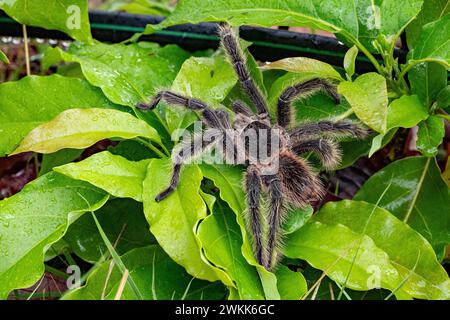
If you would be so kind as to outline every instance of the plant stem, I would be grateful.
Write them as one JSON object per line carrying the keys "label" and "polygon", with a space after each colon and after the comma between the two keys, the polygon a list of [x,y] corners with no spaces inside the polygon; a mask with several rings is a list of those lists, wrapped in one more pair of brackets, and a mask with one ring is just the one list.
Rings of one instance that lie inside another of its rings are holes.
{"label": "plant stem", "polygon": [[53,274],[61,278],[66,279],[68,278],[68,275],[62,271],[54,268],[47,265],[45,265],[45,271]]}
{"label": "plant stem", "polygon": [[26,68],[27,76],[30,76],[31,74],[30,59],[29,48],[29,44],[26,25],[22,25],[23,31],[24,44],[25,52],[26,64]]}
{"label": "plant stem", "polygon": [[[30,57],[29,48],[29,43],[27,31],[27,28],[25,24],[22,25],[24,44],[25,58],[26,66],[26,70],[27,76],[31,75]],[[36,178],[39,177],[39,163],[38,154],[34,152],[34,158],[35,170]]]}
{"label": "plant stem", "polygon": [[382,66],[379,63],[376,59],[364,45],[363,45],[357,40],[355,43],[359,50],[365,54],[370,61],[374,66],[378,73],[382,75],[384,74]]}
{"label": "plant stem", "polygon": [[165,147],[161,146],[164,150],[167,153],[165,154],[163,153],[150,142],[149,142],[144,139],[140,138],[136,138],[137,141],[143,144],[150,149],[160,156],[161,158],[165,158],[169,156],[168,150]]}

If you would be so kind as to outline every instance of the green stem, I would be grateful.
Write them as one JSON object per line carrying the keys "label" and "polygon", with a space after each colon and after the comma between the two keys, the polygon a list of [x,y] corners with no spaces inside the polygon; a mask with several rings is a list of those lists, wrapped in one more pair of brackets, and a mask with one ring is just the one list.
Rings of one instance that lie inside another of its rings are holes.
{"label": "green stem", "polygon": [[364,46],[357,40],[354,42],[355,44],[361,52],[363,52],[374,66],[378,73],[382,75],[384,74],[383,69],[379,62],[376,59],[365,46]]}
{"label": "green stem", "polygon": [[164,146],[160,145],[164,150],[167,153],[165,154],[163,153],[150,142],[149,142],[144,139],[140,138],[136,138],[136,142],[137,141],[141,143],[153,151],[159,156],[162,158],[166,158],[169,156],[169,152],[168,151]]}
{"label": "green stem", "polygon": [[55,268],[51,267],[47,265],[45,265],[45,271],[53,274],[61,278],[66,279],[68,278],[68,275],[64,272]]}
{"label": "green stem", "polygon": [[77,265],[77,264],[73,258],[70,253],[67,249],[63,249],[63,254],[66,259],[68,264],[71,265]]}

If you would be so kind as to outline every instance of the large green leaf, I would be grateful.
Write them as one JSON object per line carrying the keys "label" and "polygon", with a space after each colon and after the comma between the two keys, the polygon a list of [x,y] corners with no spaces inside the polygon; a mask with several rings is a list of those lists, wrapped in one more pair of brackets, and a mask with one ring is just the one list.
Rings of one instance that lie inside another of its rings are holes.
{"label": "large green leaf", "polygon": [[160,1],[146,0],[106,0],[100,8],[103,10],[114,11],[121,11],[130,13],[135,14],[141,14],[163,16],[167,16],[172,10],[171,6],[171,2],[167,0]]}
{"label": "large green leaf", "polygon": [[200,224],[197,232],[207,259],[213,263],[213,265],[222,269],[229,275],[234,282],[241,299],[264,299],[264,294],[257,271],[254,267],[247,263],[241,252],[242,242],[242,237],[239,226],[236,221],[236,216],[228,206],[219,200],[214,206],[213,213],[207,217]]}
{"label": "large green leaf", "polygon": [[199,193],[202,174],[198,167],[194,165],[186,165],[183,169],[177,189],[168,197],[159,203],[154,200],[157,195],[170,185],[172,170],[172,162],[168,159],[151,159],[147,171],[147,176],[143,183],[143,199],[146,218],[150,225],[150,230],[161,246],[173,260],[184,267],[188,273],[198,278],[212,281],[219,280],[212,268],[202,260],[199,248],[194,231],[199,221],[206,217],[206,207]]}
{"label": "large green leaf", "polygon": [[[329,203],[319,212],[314,221],[334,227],[343,225],[361,237],[369,237],[375,245],[389,257],[388,261],[397,269],[399,278],[403,282],[400,290],[416,298],[429,299],[450,299],[450,280],[444,268],[440,265],[430,244],[420,234],[409,227],[406,223],[399,220],[389,212],[375,205],[360,201],[345,201]],[[382,283],[390,279],[390,275],[381,278]],[[389,283],[390,290],[394,284],[394,289],[399,288],[393,283]],[[388,271],[380,269],[381,275]]]}
{"label": "large green leaf", "polygon": [[441,90],[438,94],[436,98],[436,108],[439,109],[448,109],[446,108],[450,107],[450,85],[447,85],[446,87]]}
{"label": "large green leaf", "polygon": [[416,95],[418,95],[422,102],[427,108],[431,107],[432,103],[436,100],[437,96],[442,89],[447,85],[447,72],[445,68],[441,65],[437,63],[433,62],[425,62],[417,65],[409,72],[408,77],[411,87],[411,92]]}
{"label": "large green leaf", "polygon": [[338,72],[330,65],[324,62],[317,60],[309,58],[303,57],[296,57],[292,58],[287,58],[265,65],[262,69],[279,69],[294,73],[306,74],[311,74],[319,78],[328,78],[340,81],[344,80]]}
{"label": "large green leaf", "polygon": [[434,158],[414,157],[400,160],[391,164],[370,178],[355,196],[355,200],[363,200],[371,203],[375,203],[388,210],[398,218],[409,225],[424,236],[433,246],[438,255],[441,255],[444,248],[450,241],[449,227],[450,223],[450,197],[446,183],[442,180],[439,169]]}
{"label": "large green leaf", "polygon": [[307,291],[307,284],[305,279],[301,273],[292,271],[287,267],[283,265],[279,265],[276,271],[277,279],[277,283],[280,294],[282,300],[299,300]]}
{"label": "large green leaf", "polygon": [[54,153],[48,154],[43,154],[40,171],[39,170],[39,175],[42,175],[51,171],[56,167],[69,163],[76,160],[83,154],[84,150],[82,149],[63,149]]}
{"label": "large green leaf", "polygon": [[[225,289],[219,282],[213,283],[194,279],[184,271],[182,267],[177,264],[157,245],[135,249],[123,255],[122,259],[127,269],[128,269],[144,299],[153,300],[208,299],[206,300],[223,299],[225,296]],[[97,266],[88,279],[86,285],[67,293],[63,298],[67,300],[87,300],[114,299],[118,289],[122,276],[120,271],[116,266],[108,277],[111,262],[107,261]],[[136,300],[136,297],[128,283],[121,296],[121,300]]]}
{"label": "large green leaf", "polygon": [[450,13],[441,18],[424,26],[419,38],[414,49],[411,53],[411,61],[408,63],[415,63],[427,61],[432,61],[437,62],[443,65],[448,69],[450,69],[450,37],[447,36],[450,32]]}
{"label": "large green leaf", "polygon": [[150,160],[143,160],[138,162],[130,161],[118,155],[114,155],[107,151],[95,154],[88,158],[80,162],[75,163],[71,163],[55,168],[54,171],[64,174],[74,179],[86,181],[102,189],[116,197],[125,198],[131,198],[142,203],[142,195],[143,191],[142,184],[146,176],[147,168]]}
{"label": "large green leaf", "polygon": [[63,111],[72,108],[88,108],[92,107],[103,108],[111,108],[115,107],[103,94],[99,89],[92,86],[86,81],[81,79],[62,77],[58,75],[54,75],[46,77],[34,76],[28,77],[16,82],[9,82],[0,84],[0,157],[13,151],[17,145],[31,130],[40,125],[51,120]]}
{"label": "large green leaf", "polygon": [[371,47],[371,41],[381,34],[394,38],[399,35],[402,30],[419,12],[422,5],[422,0],[408,0],[401,3],[395,0],[373,1],[338,0],[328,1],[315,0],[303,1],[292,0],[282,1],[253,0],[240,1],[234,0],[230,1],[200,0],[180,0],[172,15],[157,26],[147,25],[146,34],[177,24],[188,23],[197,23],[207,21],[227,21],[233,25],[237,26],[245,24],[268,27],[277,26],[304,26],[340,34],[353,43],[359,42],[358,37],[367,46]]}
{"label": "large green leaf", "polygon": [[243,217],[246,207],[245,194],[242,188],[243,171],[241,167],[237,166],[217,165],[201,164],[200,167],[205,177],[213,181],[213,182],[219,189],[221,199],[227,202],[236,215],[237,222],[240,228],[243,241],[241,249],[242,254],[250,265],[255,266],[259,274],[264,291],[266,299],[279,299],[280,297],[277,286],[277,280],[275,275],[269,272],[263,267],[256,262],[250,242],[250,236],[246,230],[246,224]]}
{"label": "large green leaf", "polygon": [[405,95],[400,98],[393,101],[388,108],[387,123],[387,133],[382,133],[374,137],[372,141],[372,145],[370,149],[369,156],[370,157],[377,151],[384,147],[392,138],[396,132],[395,128],[411,128],[415,126],[423,120],[427,119],[429,116],[427,108],[419,99],[417,95],[409,96]]}
{"label": "large green leaf", "polygon": [[412,49],[416,46],[416,42],[420,36],[423,26],[429,23],[439,19],[449,13],[450,13],[450,0],[425,0],[421,11],[415,20],[411,22],[406,31],[408,47]]}
{"label": "large green leaf", "polygon": [[86,79],[95,86],[100,87],[108,98],[115,103],[132,107],[141,102],[148,102],[160,87],[170,87],[183,62],[188,56],[186,52],[178,47],[172,45],[160,48],[153,44],[149,45],[145,43],[127,45],[121,44],[105,44],[98,42],[91,45],[77,43],[71,46],[67,53],[58,48],[50,48],[45,55],[53,57],[47,63],[56,62],[62,60],[69,62],[78,62]]}
{"label": "large green leaf", "polygon": [[421,122],[418,127],[417,140],[417,148],[424,156],[433,157],[437,155],[438,151],[438,147],[443,143],[443,139],[445,135],[445,124],[444,119],[433,115],[426,120]]}
{"label": "large green leaf", "polygon": [[405,128],[411,128],[417,125],[421,121],[427,119],[429,115],[427,108],[419,99],[416,95],[408,96],[405,95],[400,98],[393,101],[390,105],[388,110],[387,121],[387,130],[400,127]]}
{"label": "large green leaf", "polygon": [[[213,57],[192,57],[185,61],[174,81],[172,86],[172,90],[186,96],[196,98],[206,102],[212,106],[214,106],[223,101],[228,94],[237,82],[237,77],[234,72],[233,68],[224,55],[217,55]],[[194,122],[197,118],[193,112],[181,107],[167,106],[165,114],[166,122],[171,132],[177,129],[182,129],[187,127]]]}
{"label": "large green leaf", "polygon": [[[298,231],[290,235],[286,241],[285,256],[292,258],[300,258],[305,260],[314,267],[325,271],[328,276],[340,284],[355,290],[369,290],[374,288],[378,285],[393,290],[400,281],[398,273],[394,267],[390,262],[387,254],[377,246],[369,236],[355,232],[344,225],[324,222],[314,219]],[[370,272],[371,268],[377,268],[381,272],[380,277],[381,283],[377,284],[366,280],[371,276]]]}
{"label": "large green leaf", "polygon": [[387,119],[388,97],[386,81],[384,77],[376,73],[368,73],[359,77],[353,82],[342,82],[338,88],[340,94],[341,94],[347,99],[358,118],[370,127],[376,131],[382,133],[386,133]]}
{"label": "large green leaf", "polygon": [[7,199],[0,201],[0,266],[0,298],[4,299],[12,289],[28,287],[34,284],[42,275],[44,271],[44,253],[50,246],[61,238],[66,231],[68,224],[84,212],[94,210],[102,206],[107,201],[107,195],[101,190],[85,182],[73,180],[57,173],[50,173],[30,183],[19,193]]}
{"label": "large green leaf", "polygon": [[109,138],[115,138],[131,139],[140,136],[159,142],[160,139],[155,129],[149,126],[146,122],[135,117],[128,113],[111,109],[105,109],[91,108],[89,109],[70,109],[63,112],[51,121],[41,125],[30,132],[16,149],[13,154],[29,151],[33,151],[43,153],[51,153],[65,148],[82,149],[88,147],[101,140]]}
{"label": "large green leaf", "polygon": [[[142,204],[130,199],[114,199],[107,202],[107,204],[94,213],[108,238],[115,246],[115,250],[121,255],[135,248],[147,246],[156,242],[154,238],[150,233],[148,224],[143,213],[143,208]],[[94,263],[100,260],[102,256],[106,254],[108,250],[91,215],[85,214],[72,224],[71,224],[63,238],[77,256],[88,262]]]}
{"label": "large green leaf", "polygon": [[92,41],[88,12],[88,0],[73,0],[69,1],[53,0],[0,0],[0,9],[4,10],[7,14],[22,24],[41,27],[46,29],[62,31],[77,40],[87,42]]}

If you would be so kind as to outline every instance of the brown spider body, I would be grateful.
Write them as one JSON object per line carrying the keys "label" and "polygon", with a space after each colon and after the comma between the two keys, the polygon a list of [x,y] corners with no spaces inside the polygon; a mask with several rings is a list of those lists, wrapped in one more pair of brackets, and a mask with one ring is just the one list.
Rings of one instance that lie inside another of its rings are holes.
{"label": "brown spider body", "polygon": [[[227,111],[210,109],[207,104],[194,98],[184,97],[176,93],[168,91],[160,91],[149,105],[137,105],[142,109],[154,109],[161,99],[173,105],[179,105],[195,111],[201,111],[205,129],[202,136],[195,136],[193,142],[188,144],[180,144],[180,148],[174,150],[173,157],[174,169],[170,186],[154,199],[159,202],[169,196],[178,185],[182,164],[212,148],[222,146],[222,156],[228,164],[242,163],[246,165],[247,171],[244,180],[248,206],[247,221],[253,237],[254,253],[259,264],[270,270],[274,268],[281,257],[282,227],[289,207],[301,208],[321,198],[324,193],[323,185],[317,175],[307,162],[299,156],[303,154],[312,152],[317,155],[326,169],[334,169],[340,161],[340,152],[335,140],[346,137],[361,138],[366,136],[367,132],[359,123],[348,120],[329,120],[304,123],[292,129],[291,107],[293,100],[321,90],[327,93],[338,103],[340,98],[335,89],[328,81],[317,78],[287,88],[278,99],[276,123],[272,123],[268,113],[267,101],[250,76],[243,54],[236,36],[228,25],[220,24],[219,31],[223,47],[237,75],[242,88],[255,106],[256,114],[241,101],[235,101],[232,106],[235,116],[232,122]],[[268,210],[261,210],[262,198],[268,199]],[[265,153],[260,150],[261,146],[265,147]]]}

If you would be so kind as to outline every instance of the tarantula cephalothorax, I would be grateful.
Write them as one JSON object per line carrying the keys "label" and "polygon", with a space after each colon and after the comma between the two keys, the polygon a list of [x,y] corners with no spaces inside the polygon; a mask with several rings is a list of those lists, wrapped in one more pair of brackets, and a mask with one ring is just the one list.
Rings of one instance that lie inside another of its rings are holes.
{"label": "tarantula cephalothorax", "polygon": [[[323,186],[316,174],[304,159],[298,156],[310,152],[316,153],[326,169],[333,169],[340,162],[340,151],[334,141],[338,138],[352,137],[361,138],[366,135],[366,130],[358,123],[349,120],[309,122],[295,128],[291,128],[291,104],[293,100],[319,90],[325,91],[338,103],[340,98],[334,87],[328,82],[318,78],[294,85],[286,89],[278,99],[276,124],[271,123],[266,100],[251,77],[237,38],[231,28],[222,22],[219,27],[219,33],[223,47],[238,77],[240,84],[256,109],[256,114],[241,101],[234,102],[232,107],[236,117],[232,123],[226,111],[212,109],[205,103],[195,98],[185,97],[171,91],[162,91],[157,94],[150,104],[139,104],[140,109],[153,109],[162,99],[169,104],[183,106],[189,109],[201,112],[206,132],[214,132],[215,139],[198,141],[203,137],[196,137],[193,142],[179,151],[174,151],[173,157],[174,167],[170,186],[156,197],[156,201],[161,201],[170,195],[178,185],[182,164],[216,145],[233,145],[222,154],[226,163],[235,163],[236,157],[242,156],[247,167],[244,186],[246,191],[248,210],[247,220],[253,237],[254,254],[258,262],[268,270],[273,269],[281,255],[282,226],[288,207],[304,207],[312,201],[319,199],[323,193]],[[247,132],[256,129],[268,131],[270,136],[278,138],[275,151],[268,141],[271,151],[269,155],[251,155]],[[269,208],[267,213],[260,208],[263,195],[267,195]],[[266,170],[276,159],[277,171]]]}

